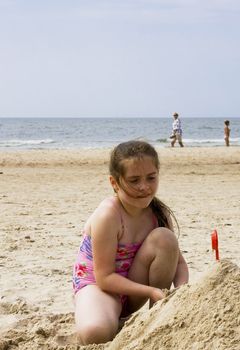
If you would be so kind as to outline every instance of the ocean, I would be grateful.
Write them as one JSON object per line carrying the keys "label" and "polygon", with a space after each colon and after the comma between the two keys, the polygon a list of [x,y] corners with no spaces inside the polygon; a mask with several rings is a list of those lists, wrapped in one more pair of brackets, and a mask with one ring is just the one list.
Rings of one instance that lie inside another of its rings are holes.
{"label": "ocean", "polygon": [[[0,118],[0,150],[41,149],[67,149],[90,148],[100,148],[111,147],[121,142],[133,139],[146,140],[155,146],[166,147],[170,147],[170,141],[169,137],[171,133],[172,123],[172,117],[167,118]],[[186,147],[201,147],[224,146],[224,141],[223,131],[224,125],[224,118],[181,118],[183,133],[183,142]],[[230,118],[230,130],[231,128],[230,143],[231,146],[240,146],[240,118]]]}

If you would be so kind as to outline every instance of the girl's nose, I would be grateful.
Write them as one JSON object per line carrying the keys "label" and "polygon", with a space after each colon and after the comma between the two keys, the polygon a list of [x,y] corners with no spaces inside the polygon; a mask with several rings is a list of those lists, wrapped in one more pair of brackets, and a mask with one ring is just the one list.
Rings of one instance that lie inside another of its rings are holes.
{"label": "girl's nose", "polygon": [[139,186],[139,190],[141,191],[145,191],[145,190],[149,189],[149,184],[147,183],[148,182],[142,181]]}

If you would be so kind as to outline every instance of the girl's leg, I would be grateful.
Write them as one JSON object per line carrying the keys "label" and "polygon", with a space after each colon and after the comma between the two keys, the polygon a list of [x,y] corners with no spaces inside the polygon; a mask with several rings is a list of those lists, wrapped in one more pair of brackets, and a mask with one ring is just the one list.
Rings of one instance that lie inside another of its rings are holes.
{"label": "girl's leg", "polygon": [[122,308],[121,302],[119,296],[106,293],[99,289],[99,287],[95,285],[88,285],[81,289],[75,296],[75,319],[77,331],[77,336],[79,340],[83,345],[95,343],[104,343],[111,340],[117,334],[119,318]]}
{"label": "girl's leg", "polygon": [[[162,289],[170,289],[172,283],[176,272],[179,256],[179,251],[178,242],[174,233],[168,229],[163,227],[161,228],[157,228],[152,231],[145,240],[136,255],[128,275],[128,278],[139,283],[156,287]],[[127,304],[128,312],[133,312],[140,308],[147,300],[147,299],[132,297],[129,296]]]}

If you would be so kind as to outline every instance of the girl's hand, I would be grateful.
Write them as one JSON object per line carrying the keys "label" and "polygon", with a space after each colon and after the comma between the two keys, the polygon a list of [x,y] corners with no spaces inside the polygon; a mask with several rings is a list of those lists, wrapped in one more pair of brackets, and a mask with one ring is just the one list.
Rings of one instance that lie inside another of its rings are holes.
{"label": "girl's hand", "polygon": [[150,294],[150,298],[153,303],[154,303],[159,300],[164,299],[166,295],[165,295],[161,289],[157,288],[152,288],[152,290]]}

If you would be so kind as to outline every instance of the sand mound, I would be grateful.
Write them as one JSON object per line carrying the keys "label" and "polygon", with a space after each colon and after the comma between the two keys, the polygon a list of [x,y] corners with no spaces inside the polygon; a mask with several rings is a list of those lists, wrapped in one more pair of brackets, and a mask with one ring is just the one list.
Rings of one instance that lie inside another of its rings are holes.
{"label": "sand mound", "polygon": [[[59,350],[67,349],[71,350],[82,349],[126,350],[151,349],[178,349],[205,350],[209,349],[226,350],[238,350],[240,341],[240,268],[229,261],[224,260],[219,263],[215,263],[212,270],[207,273],[199,282],[191,286],[187,285],[175,291],[164,300],[158,303],[150,310],[143,310],[133,315],[113,341],[104,345],[94,345],[86,347],[77,346],[74,331],[74,321],[72,313],[56,315],[39,315],[36,310],[34,315],[28,316],[18,321],[8,329],[0,333],[0,350],[13,349],[54,349]],[[12,308],[5,304],[1,305],[0,312],[25,312],[26,306],[23,302]]]}
{"label": "sand mound", "polygon": [[213,269],[196,284],[192,286],[184,286],[174,293],[165,300],[156,304],[152,309],[138,315],[129,320],[122,330],[106,349],[113,350],[122,349],[126,350],[149,349],[187,349],[196,350],[207,349],[228,350],[239,349],[240,339],[240,268],[226,260],[215,264]]}

